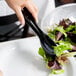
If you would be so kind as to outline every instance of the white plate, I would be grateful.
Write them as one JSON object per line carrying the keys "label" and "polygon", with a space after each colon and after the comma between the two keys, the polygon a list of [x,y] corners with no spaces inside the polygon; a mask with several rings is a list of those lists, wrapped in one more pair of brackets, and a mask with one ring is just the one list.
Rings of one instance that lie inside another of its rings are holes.
{"label": "white plate", "polygon": [[[48,76],[48,75],[50,71],[51,70],[48,70],[45,66],[45,64],[41,57],[41,56],[38,55],[38,49],[40,46],[40,45],[39,41],[37,37],[31,37],[33,38],[29,38],[18,40],[7,42],[1,43],[0,46],[0,70],[3,72],[4,76]],[[71,58],[70,61],[65,68],[65,73],[60,75],[56,75],[59,76],[76,76],[76,71],[75,73],[76,69],[76,65],[75,65],[76,63],[74,58]]]}

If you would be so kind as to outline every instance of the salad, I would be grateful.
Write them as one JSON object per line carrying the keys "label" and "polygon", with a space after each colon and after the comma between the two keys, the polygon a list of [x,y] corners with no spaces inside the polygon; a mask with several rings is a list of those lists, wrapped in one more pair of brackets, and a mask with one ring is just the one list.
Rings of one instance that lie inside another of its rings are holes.
{"label": "salad", "polygon": [[52,46],[54,50],[54,53],[57,55],[55,56],[57,57],[53,58],[50,56],[46,56],[45,52],[42,47],[40,47],[38,52],[40,56],[41,55],[43,58],[43,59],[46,63],[47,67],[51,69],[51,74],[59,74],[64,72],[63,65],[68,62],[68,58],[71,57],[75,57],[76,53],[76,22],[73,22],[69,19],[64,19],[60,21],[59,24],[54,24],[58,27],[56,27],[52,30],[51,28],[48,32],[48,36],[54,40],[57,45],[58,46]]}

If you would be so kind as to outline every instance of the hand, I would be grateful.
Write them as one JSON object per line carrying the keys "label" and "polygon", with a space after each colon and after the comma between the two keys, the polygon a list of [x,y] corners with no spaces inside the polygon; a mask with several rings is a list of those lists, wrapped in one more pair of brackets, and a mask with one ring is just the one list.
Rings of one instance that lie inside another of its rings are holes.
{"label": "hand", "polygon": [[0,76],[3,76],[3,74],[1,70],[0,71]]}
{"label": "hand", "polygon": [[14,10],[18,18],[22,25],[23,24],[24,26],[25,22],[23,15],[21,11],[25,6],[33,16],[34,17],[36,21],[38,21],[37,17],[38,13],[38,10],[34,3],[33,4],[32,0],[6,0],[6,1],[10,7]]}

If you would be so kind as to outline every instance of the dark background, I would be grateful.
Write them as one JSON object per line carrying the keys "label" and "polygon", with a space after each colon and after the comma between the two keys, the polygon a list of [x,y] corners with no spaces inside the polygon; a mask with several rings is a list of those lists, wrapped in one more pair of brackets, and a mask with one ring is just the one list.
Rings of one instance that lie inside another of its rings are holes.
{"label": "dark background", "polygon": [[72,3],[76,3],[76,0],[55,0],[55,6],[57,7],[61,5]]}

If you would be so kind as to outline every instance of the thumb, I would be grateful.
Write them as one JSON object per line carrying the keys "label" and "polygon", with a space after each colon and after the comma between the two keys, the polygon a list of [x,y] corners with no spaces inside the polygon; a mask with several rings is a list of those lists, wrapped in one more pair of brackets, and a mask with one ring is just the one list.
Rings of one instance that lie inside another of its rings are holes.
{"label": "thumb", "polygon": [[18,18],[22,25],[25,25],[25,21],[23,15],[20,7],[16,7],[15,10],[15,12]]}

